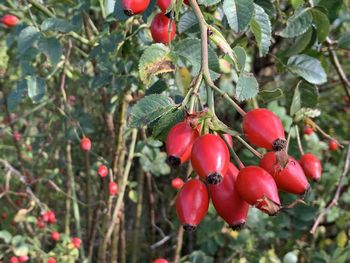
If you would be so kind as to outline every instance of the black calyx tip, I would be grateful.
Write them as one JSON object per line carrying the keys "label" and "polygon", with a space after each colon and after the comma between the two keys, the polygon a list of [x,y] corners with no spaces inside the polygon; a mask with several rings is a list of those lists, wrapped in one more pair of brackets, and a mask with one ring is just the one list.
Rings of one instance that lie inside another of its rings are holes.
{"label": "black calyx tip", "polygon": [[306,189],[301,195],[303,199],[308,195],[311,190],[311,186],[309,183],[307,187],[306,188]]}
{"label": "black calyx tip", "polygon": [[183,224],[183,229],[187,232],[192,232],[196,230],[197,226],[193,225],[185,224],[184,226]]}
{"label": "black calyx tip", "polygon": [[230,228],[235,231],[239,231],[242,230],[245,226],[246,222],[244,221],[241,222],[233,225],[230,225]]}
{"label": "black calyx tip", "polygon": [[172,9],[171,11],[165,14],[165,16],[169,18],[170,19],[174,20],[175,16],[175,13]]}
{"label": "black calyx tip", "polygon": [[210,184],[219,184],[222,180],[223,179],[222,175],[216,172],[209,174],[207,178],[207,183]]}
{"label": "black calyx tip", "polygon": [[181,163],[181,159],[178,157],[174,156],[170,156],[167,158],[167,162],[170,166],[175,167],[179,166]]}
{"label": "black calyx tip", "polygon": [[284,149],[285,149],[287,142],[285,139],[281,139],[280,138],[276,139],[272,144],[272,147],[274,151],[280,151]]}
{"label": "black calyx tip", "polygon": [[124,10],[125,15],[129,16],[133,16],[134,14],[134,12],[132,10],[128,9],[126,10]]}

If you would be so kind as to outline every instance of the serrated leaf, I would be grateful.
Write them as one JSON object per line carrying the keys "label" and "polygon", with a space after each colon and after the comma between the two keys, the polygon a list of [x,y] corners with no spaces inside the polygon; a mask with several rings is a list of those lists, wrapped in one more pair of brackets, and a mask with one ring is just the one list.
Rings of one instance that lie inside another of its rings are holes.
{"label": "serrated leaf", "polygon": [[254,12],[254,5],[253,0],[224,0],[223,7],[224,12],[230,26],[235,32],[241,32],[245,30],[249,24],[253,16]]}
{"label": "serrated leaf", "polygon": [[77,30],[80,26],[79,24],[74,24],[71,22],[63,19],[55,18],[46,18],[42,23],[40,27],[42,31],[58,31],[64,33],[66,33]]}
{"label": "serrated leaf", "polygon": [[220,2],[222,0],[198,0],[198,4],[206,6],[209,6],[214,5]]}
{"label": "serrated leaf", "polygon": [[350,32],[348,32],[344,34],[339,38],[338,43],[338,47],[346,50],[350,50]]}
{"label": "serrated leaf", "polygon": [[189,10],[181,16],[177,27],[179,33],[181,34],[191,29],[192,29],[198,25],[198,21],[193,11],[191,10]]}
{"label": "serrated leaf", "polygon": [[28,26],[21,31],[18,37],[17,43],[17,47],[20,54],[20,55],[26,52],[29,48],[33,46],[33,44],[37,41],[40,36],[40,32],[34,27],[32,26]]}
{"label": "serrated leaf", "polygon": [[256,79],[252,74],[244,72],[240,75],[238,80],[236,84],[235,92],[235,96],[238,101],[244,101],[244,100],[253,98],[258,94],[259,90],[258,83]]}
{"label": "serrated leaf", "polygon": [[165,141],[167,135],[172,127],[176,124],[184,120],[185,115],[185,111],[181,109],[177,108],[176,108],[164,115],[159,119],[157,123],[154,127],[152,133],[153,138],[163,141]]}
{"label": "serrated leaf", "polygon": [[253,33],[258,44],[259,50],[259,55],[262,56],[266,55],[268,53],[271,42],[271,24],[269,18],[269,17],[265,12],[263,8],[258,5],[254,4],[254,6],[255,12],[254,17],[251,21],[250,26]]}
{"label": "serrated leaf", "polygon": [[26,78],[27,82],[28,96],[30,97],[33,103],[36,103],[40,101],[44,98],[46,91],[46,83],[44,79],[39,77],[33,76],[29,76]]}
{"label": "serrated leaf", "polygon": [[281,89],[277,88],[278,89],[270,90],[263,90],[259,92],[259,99],[263,100],[265,103],[270,102],[274,100],[278,99],[283,96],[283,91]]}
{"label": "serrated leaf", "polygon": [[330,23],[328,18],[326,14],[323,13],[323,12],[316,8],[312,8],[311,10],[313,18],[313,22],[317,30],[317,34],[318,40],[319,42],[323,42],[327,37],[329,33],[330,29]]}
{"label": "serrated leaf", "polygon": [[300,76],[310,83],[318,85],[321,84],[325,83],[327,80],[327,76],[319,60],[304,54],[300,55],[296,55],[289,58],[288,61],[287,65],[289,70],[293,73]]}
{"label": "serrated leaf", "polygon": [[289,38],[295,37],[300,35],[306,32],[311,25],[312,23],[312,16],[311,12],[309,8],[305,9],[303,9],[297,10],[295,14],[288,19],[286,27],[280,34],[282,37]]}
{"label": "serrated leaf", "polygon": [[266,13],[267,13],[269,17],[275,17],[276,15],[276,8],[274,4],[271,0],[260,0],[256,1],[253,1],[263,8]]}
{"label": "serrated leaf", "polygon": [[316,107],[318,103],[318,99],[319,95],[317,87],[308,83],[303,81],[299,81],[295,89],[293,98],[290,110],[290,115],[295,115],[300,109],[305,108],[314,108]]}
{"label": "serrated leaf", "polygon": [[246,62],[246,58],[247,56],[244,48],[240,47],[241,46],[237,46],[233,48],[233,51],[235,55],[237,58],[237,63],[240,71],[244,71]]}
{"label": "serrated leaf", "polygon": [[60,60],[62,53],[62,48],[60,43],[56,38],[52,37],[53,38],[41,38],[38,45],[39,50],[47,56],[50,60],[53,65],[56,65]]}
{"label": "serrated leaf", "polygon": [[149,124],[157,119],[169,111],[173,108],[175,104],[169,97],[163,95],[155,94],[151,94],[153,95],[146,96],[139,101],[136,105],[132,107],[129,125],[132,128],[137,128],[145,126]]}
{"label": "serrated leaf", "polygon": [[5,243],[9,243],[10,242],[12,237],[11,233],[5,230],[1,230],[3,231],[0,231],[0,239],[2,239]]}
{"label": "serrated leaf", "polygon": [[312,32],[313,30],[311,26],[305,33],[295,39],[295,41],[293,45],[289,47],[283,55],[283,56],[288,57],[298,54],[304,50],[309,44],[312,38]]}
{"label": "serrated leaf", "polygon": [[140,77],[142,82],[147,86],[150,81],[152,76],[160,74],[174,71],[175,67],[170,56],[170,51],[168,47],[162,44],[153,44],[144,51],[141,57],[139,64],[139,71]]}

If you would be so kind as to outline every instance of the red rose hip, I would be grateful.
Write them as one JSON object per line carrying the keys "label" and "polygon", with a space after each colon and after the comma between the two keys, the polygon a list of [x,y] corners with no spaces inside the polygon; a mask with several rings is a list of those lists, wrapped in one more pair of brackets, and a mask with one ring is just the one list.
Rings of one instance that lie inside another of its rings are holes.
{"label": "red rose hip", "polygon": [[51,233],[51,238],[52,240],[57,241],[60,239],[60,233],[56,231],[55,231]]}
{"label": "red rose hip", "polygon": [[309,135],[310,135],[314,132],[312,128],[308,126],[304,128],[304,134]]}
{"label": "red rose hip", "polygon": [[171,21],[170,32],[168,32],[169,22],[170,24],[170,19],[162,13],[158,13],[153,19],[151,25],[151,34],[154,41],[154,42],[159,43],[167,44],[175,38],[176,29],[174,21]]}
{"label": "red rose hip", "polygon": [[229,151],[224,141],[217,135],[211,134],[207,134],[198,138],[195,142],[192,148],[191,159],[191,163],[195,172],[202,178],[210,184],[216,184],[221,182],[223,178],[227,171],[230,159]]}
{"label": "red rose hip", "polygon": [[75,248],[79,249],[81,245],[81,239],[77,237],[73,237],[71,241],[71,243]]}
{"label": "red rose hip", "polygon": [[105,165],[100,165],[98,168],[98,174],[102,177],[106,177],[108,174],[108,167]]}
{"label": "red rose hip", "polygon": [[223,180],[220,184],[214,185],[209,185],[210,193],[213,205],[218,213],[229,225],[233,230],[239,230],[243,228],[245,224],[249,208],[249,204],[242,199],[238,193],[235,185],[239,171],[232,163],[229,163],[228,170]]}
{"label": "red rose hip", "polygon": [[110,196],[115,196],[118,192],[118,186],[116,182],[110,182],[109,185],[109,192]]}
{"label": "red rose hip", "polygon": [[28,261],[29,259],[29,257],[27,256],[21,256],[18,258],[20,263],[23,263]]}
{"label": "red rose hip", "polygon": [[0,22],[7,26],[8,27],[13,27],[17,25],[19,21],[19,20],[16,16],[8,14],[4,15],[0,20]]}
{"label": "red rose hip", "polygon": [[305,153],[307,154],[302,155],[299,161],[299,163],[301,166],[304,172],[307,177],[314,181],[319,181],[319,180],[321,177],[322,171],[322,167],[321,163],[318,159],[317,157],[310,153]]}
{"label": "red rose hip", "polygon": [[132,16],[144,12],[147,8],[149,6],[150,0],[122,0],[122,5],[124,12],[127,16]]}
{"label": "red rose hip", "polygon": [[185,231],[194,231],[197,226],[207,213],[209,204],[209,196],[208,191],[204,183],[197,179],[191,179],[190,181],[186,182],[180,191],[177,197],[176,204],[176,211],[179,219]]}
{"label": "red rose hip", "polygon": [[330,151],[336,151],[338,148],[338,144],[336,140],[331,139],[331,140],[328,141],[328,147]]}
{"label": "red rose hip", "polygon": [[167,260],[163,258],[159,258],[155,260],[151,263],[168,263],[168,260]]}
{"label": "red rose hip", "polygon": [[57,262],[55,258],[49,258],[47,261],[47,263],[56,263]]}
{"label": "red rose hip", "polygon": [[166,13],[167,8],[170,6],[171,2],[171,0],[157,0],[157,4],[164,14],[165,13]]}
{"label": "red rose hip", "polygon": [[86,152],[91,150],[91,146],[92,146],[91,140],[87,137],[83,137],[80,142],[81,149],[84,151],[86,151]]}
{"label": "red rose hip", "polygon": [[181,189],[184,184],[184,181],[180,178],[174,178],[173,180],[172,178],[171,184],[174,189]]}

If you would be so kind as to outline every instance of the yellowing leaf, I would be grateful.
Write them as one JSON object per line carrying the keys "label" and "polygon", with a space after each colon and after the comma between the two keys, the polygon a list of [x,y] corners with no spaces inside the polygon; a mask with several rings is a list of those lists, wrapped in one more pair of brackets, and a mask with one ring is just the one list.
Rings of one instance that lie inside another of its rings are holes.
{"label": "yellowing leaf", "polygon": [[344,230],[340,232],[337,236],[337,243],[338,247],[344,248],[347,243],[348,239],[346,234]]}

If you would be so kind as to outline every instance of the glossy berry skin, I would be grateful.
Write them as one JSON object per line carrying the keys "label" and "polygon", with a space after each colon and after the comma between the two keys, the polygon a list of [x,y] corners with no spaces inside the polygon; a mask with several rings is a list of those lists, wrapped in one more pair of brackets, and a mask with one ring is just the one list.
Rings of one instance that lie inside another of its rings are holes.
{"label": "glossy berry skin", "polygon": [[7,26],[8,27],[13,27],[17,25],[19,21],[19,20],[16,16],[8,14],[4,15],[0,20],[0,22]]}
{"label": "glossy berry skin", "polygon": [[305,127],[303,132],[304,132],[305,135],[310,135],[314,132],[312,128],[308,126],[306,127]]}
{"label": "glossy berry skin", "polygon": [[209,196],[208,191],[206,186],[203,182],[198,179],[192,179],[187,182],[184,185],[181,189],[177,197],[176,204],[176,209],[177,215],[185,231],[194,231],[206,214],[208,210],[209,202]]}
{"label": "glossy berry skin", "polygon": [[175,38],[176,30],[175,23],[176,22],[172,21],[171,26],[170,37],[168,33],[168,28],[170,21],[168,17],[161,13],[158,13],[153,19],[151,25],[151,34],[154,41],[154,42],[158,43],[162,43],[167,45],[169,42],[169,36],[171,41]]}
{"label": "glossy berry skin", "polygon": [[223,134],[224,137],[228,144],[231,148],[233,147],[233,143],[232,136],[228,134]]}
{"label": "glossy berry skin", "polygon": [[122,5],[124,12],[127,16],[132,16],[144,12],[147,8],[149,6],[150,0],[122,0]]}
{"label": "glossy berry skin", "polygon": [[105,165],[100,165],[98,168],[98,175],[100,175],[102,177],[106,177],[108,174],[108,167]]}
{"label": "glossy berry skin", "polygon": [[307,154],[302,155],[299,161],[299,163],[301,166],[304,172],[307,177],[314,181],[319,181],[321,177],[322,171],[322,166],[320,161],[317,157],[310,153],[305,153]]}
{"label": "glossy berry skin", "polygon": [[110,196],[115,196],[118,192],[118,186],[116,182],[110,182],[109,185],[109,192]]}
{"label": "glossy berry skin", "polygon": [[167,162],[173,166],[177,166],[184,163],[190,159],[193,144],[195,140],[199,137],[199,133],[197,129],[192,127],[186,120],[177,124],[171,128],[167,136],[166,141],[166,150],[168,157]]}
{"label": "glossy berry skin", "polygon": [[87,151],[86,152],[91,150],[91,146],[92,146],[91,140],[87,137],[83,137],[80,142],[80,146],[83,151]]}
{"label": "glossy berry skin", "polygon": [[260,161],[260,166],[271,174],[275,180],[278,188],[286,192],[300,195],[305,193],[309,188],[310,186],[304,173],[302,168],[298,162],[293,158],[289,156],[288,161],[285,167],[283,168],[278,164],[275,152],[267,152],[264,156]]}
{"label": "glossy berry skin", "polygon": [[29,257],[27,256],[21,256],[18,258],[20,263],[23,263],[28,261],[29,259]]}
{"label": "glossy berry skin", "polygon": [[49,224],[53,224],[56,223],[56,219],[55,214],[53,211],[48,211],[44,213],[42,217],[43,221],[49,223]]}
{"label": "glossy berry skin", "polygon": [[13,256],[12,256],[9,261],[11,263],[18,263],[19,261],[19,259],[17,257]]}
{"label": "glossy berry skin", "polygon": [[36,223],[37,227],[40,229],[46,228],[45,227],[45,223],[41,217],[38,217]]}
{"label": "glossy berry skin", "polygon": [[171,184],[174,189],[181,189],[183,187],[184,183],[184,181],[180,178],[174,178],[173,180],[172,178]]}
{"label": "glossy berry skin", "polygon": [[244,134],[247,139],[249,143],[266,149],[273,150],[277,151],[283,149],[286,143],[284,129],[281,120],[272,112],[266,109],[255,109],[246,113],[243,119],[242,125]]}
{"label": "glossy berry skin", "polygon": [[235,185],[239,171],[232,163],[229,163],[228,170],[223,180],[220,184],[214,185],[209,185],[210,193],[212,202],[215,208],[218,213],[233,230],[239,230],[243,228],[245,224],[249,208],[249,204],[242,199],[238,193]]}
{"label": "glossy berry skin", "polygon": [[168,260],[167,260],[163,258],[159,258],[155,260],[151,263],[168,263]]}
{"label": "glossy berry skin", "polygon": [[211,134],[207,134],[198,138],[195,142],[192,148],[191,159],[191,163],[194,170],[203,180],[205,180],[210,184],[215,184],[220,183],[227,171],[230,159],[229,151],[224,141],[217,135]]}
{"label": "glossy berry skin", "polygon": [[71,241],[71,243],[75,248],[79,249],[81,245],[81,239],[77,237],[73,237]]}
{"label": "glossy berry skin", "polygon": [[189,5],[189,0],[184,0],[184,3],[189,6],[190,4]]}
{"label": "glossy berry skin", "polygon": [[52,232],[51,235],[51,239],[55,241],[58,241],[60,238],[60,233],[56,231],[54,232]]}
{"label": "glossy berry skin", "polygon": [[55,258],[49,258],[47,261],[47,263],[56,263],[57,262]]}
{"label": "glossy berry skin", "polygon": [[167,8],[170,6],[171,2],[171,0],[157,0],[157,4],[164,14],[165,13],[166,13]]}
{"label": "glossy berry skin", "polygon": [[329,140],[328,143],[328,147],[330,151],[336,151],[338,148],[338,143],[334,140]]}
{"label": "glossy berry skin", "polygon": [[276,184],[272,176],[266,171],[260,167],[256,166],[248,166],[241,169],[237,177],[236,184],[236,188],[241,198],[251,205],[270,215],[274,215],[278,213],[279,209],[281,208],[280,201]]}

